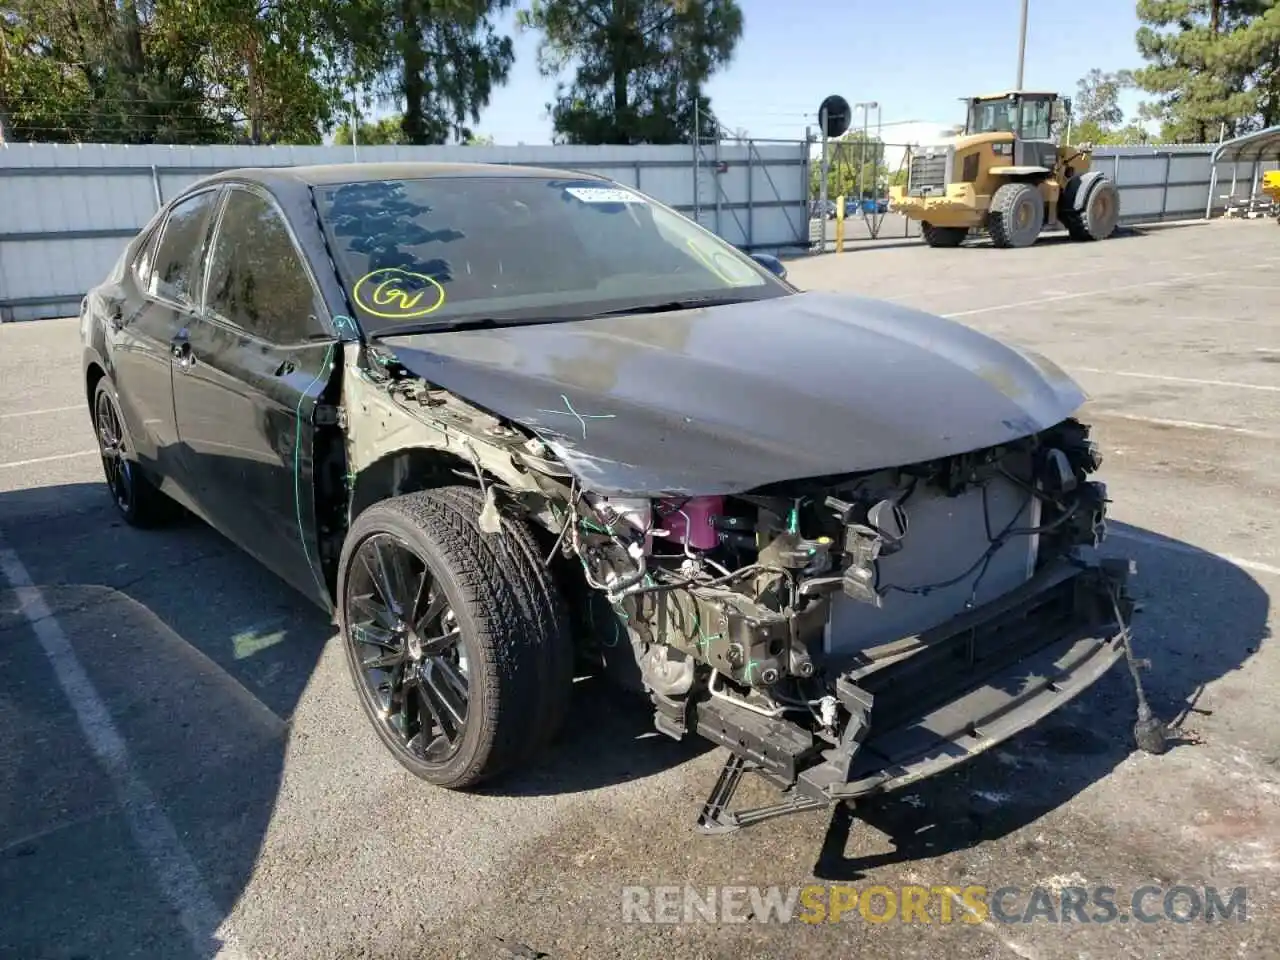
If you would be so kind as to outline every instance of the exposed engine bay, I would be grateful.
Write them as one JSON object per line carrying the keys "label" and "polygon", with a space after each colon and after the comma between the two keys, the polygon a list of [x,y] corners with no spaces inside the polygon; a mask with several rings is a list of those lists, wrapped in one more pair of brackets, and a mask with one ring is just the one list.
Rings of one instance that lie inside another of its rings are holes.
{"label": "exposed engine bay", "polygon": [[[832,726],[837,700],[826,687],[831,671],[845,668],[882,646],[936,626],[1026,583],[1043,564],[1081,544],[1095,546],[1105,533],[1105,486],[1087,479],[1100,460],[1083,424],[1070,421],[1016,445],[858,476],[810,481],[739,495],[642,501],[575,495],[573,522],[566,526],[565,547],[581,561],[588,583],[605,597],[622,625],[642,683],[659,701],[659,729],[679,731],[679,700],[705,693],[769,717],[807,713],[818,731]],[[603,657],[621,679],[628,671],[615,651]]]}
{"label": "exposed engine bay", "polygon": [[517,508],[545,530],[551,546],[547,559],[581,572],[578,595],[566,588],[581,623],[580,643],[609,676],[651,698],[656,729],[678,740],[693,732],[729,748],[733,756],[709,804],[704,829],[736,829],[723,810],[743,770],[760,772],[791,795],[784,812],[892,788],[942,769],[1022,728],[1088,686],[1128,652],[1125,625],[1133,607],[1124,588],[1129,564],[1100,561],[1091,555],[1106,534],[1106,488],[1090,478],[1102,461],[1086,425],[1073,418],[1006,444],[915,464],[779,483],[736,494],[703,496],[606,496],[588,490],[542,438],[401,371],[376,369],[349,397],[409,411],[441,433],[431,445],[462,455],[454,474],[473,476],[486,494],[486,511]]}

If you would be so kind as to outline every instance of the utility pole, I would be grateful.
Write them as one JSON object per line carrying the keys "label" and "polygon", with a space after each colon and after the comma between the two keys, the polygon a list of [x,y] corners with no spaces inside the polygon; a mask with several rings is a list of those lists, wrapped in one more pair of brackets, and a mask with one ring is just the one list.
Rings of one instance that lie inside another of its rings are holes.
{"label": "utility pole", "polygon": [[[876,109],[878,116],[878,134],[880,126],[880,105],[874,101],[859,102],[854,105],[855,110],[861,109],[863,113],[863,123],[858,170],[856,180],[857,197],[858,209],[865,213],[863,202],[865,193],[864,172],[867,161],[867,149],[869,134],[869,109]],[[880,157],[877,152],[874,157],[874,167],[878,172]],[[878,152],[882,149],[882,144],[878,143],[876,148]]]}
{"label": "utility pole", "polygon": [[1029,0],[1021,0],[1021,16],[1019,42],[1016,89],[1020,90],[1023,88],[1024,76],[1025,53],[1028,18],[1028,6]]}
{"label": "utility pole", "polygon": [[819,199],[820,237],[820,252],[825,254],[827,233],[826,226],[827,215],[829,166],[828,153],[828,126],[827,113],[824,108],[820,108],[819,115],[819,125],[822,133],[821,146]]}

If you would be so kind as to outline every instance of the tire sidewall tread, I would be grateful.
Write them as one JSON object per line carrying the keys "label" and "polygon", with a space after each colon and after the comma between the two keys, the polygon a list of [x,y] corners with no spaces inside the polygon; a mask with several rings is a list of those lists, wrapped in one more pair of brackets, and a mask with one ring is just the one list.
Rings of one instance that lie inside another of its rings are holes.
{"label": "tire sidewall tread", "polygon": [[[992,196],[988,219],[988,231],[995,246],[1002,248],[1025,247],[1033,246],[1043,227],[1043,205],[1040,193],[1034,184],[1018,181],[1000,185]],[[1028,192],[1033,193],[1037,201],[1037,224],[1035,233],[1029,243],[1014,243],[1015,237],[1005,221],[1011,222],[1017,205]]]}
{"label": "tire sidewall tread", "polygon": [[[500,534],[484,534],[478,527],[480,496],[474,488],[457,486],[428,490],[389,499],[369,507],[354,520],[344,545],[339,572],[338,620],[348,664],[362,706],[380,738],[405,769],[445,789],[465,789],[497,776],[531,755],[547,738],[553,697],[568,697],[569,689],[557,689],[552,666],[567,639],[549,575],[531,562],[533,553],[517,520],[504,515]],[[456,617],[469,653],[468,712],[462,743],[455,755],[441,765],[425,764],[407,755],[384,726],[363,687],[364,679],[347,632],[345,595],[350,566],[358,546],[372,534],[389,533],[411,545],[426,558]],[[564,687],[571,687],[571,673]]]}

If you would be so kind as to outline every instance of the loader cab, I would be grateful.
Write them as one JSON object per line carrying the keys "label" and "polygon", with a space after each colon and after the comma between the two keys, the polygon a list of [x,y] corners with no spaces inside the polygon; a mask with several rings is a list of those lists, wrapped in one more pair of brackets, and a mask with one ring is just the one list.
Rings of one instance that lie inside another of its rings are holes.
{"label": "loader cab", "polygon": [[966,135],[990,133],[1013,133],[1016,138],[1030,140],[1051,140],[1053,128],[1068,101],[1062,100],[1057,94],[1012,91],[969,98],[965,130]]}
{"label": "loader cab", "polygon": [[1069,102],[1052,93],[1017,91],[967,98],[966,136],[980,136],[986,134],[1012,134],[1012,166],[1044,168],[1046,172],[1054,168],[1058,150],[1054,139],[1055,127],[1069,109]]}

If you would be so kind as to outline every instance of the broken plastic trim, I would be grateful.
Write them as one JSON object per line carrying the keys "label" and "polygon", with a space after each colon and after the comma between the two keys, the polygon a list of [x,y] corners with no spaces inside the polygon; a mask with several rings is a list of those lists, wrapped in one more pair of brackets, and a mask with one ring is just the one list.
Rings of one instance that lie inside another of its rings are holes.
{"label": "broken plastic trim", "polygon": [[[728,747],[732,753],[698,820],[700,833],[724,833],[765,819],[893,791],[960,765],[1029,728],[1088,689],[1126,655],[1124,642],[1132,604],[1122,592],[1127,569],[1076,561],[1047,568],[1021,588],[922,637],[910,650],[853,668],[838,677],[836,688],[864,708],[851,714],[838,744],[825,752],[823,761],[800,770],[805,745],[795,735],[788,744],[782,724],[776,724],[756,743],[731,742],[726,730],[718,735],[699,703],[699,733]],[[908,708],[915,692],[911,675],[919,670],[936,680],[940,672],[930,668],[957,647],[992,651],[988,668],[937,694],[921,709]],[[756,771],[787,791],[780,803],[735,814],[728,809],[743,772]],[[727,716],[718,707],[724,726],[751,725],[747,717]],[[876,706],[882,707],[882,727],[876,728]],[[908,692],[894,689],[901,682]]]}

